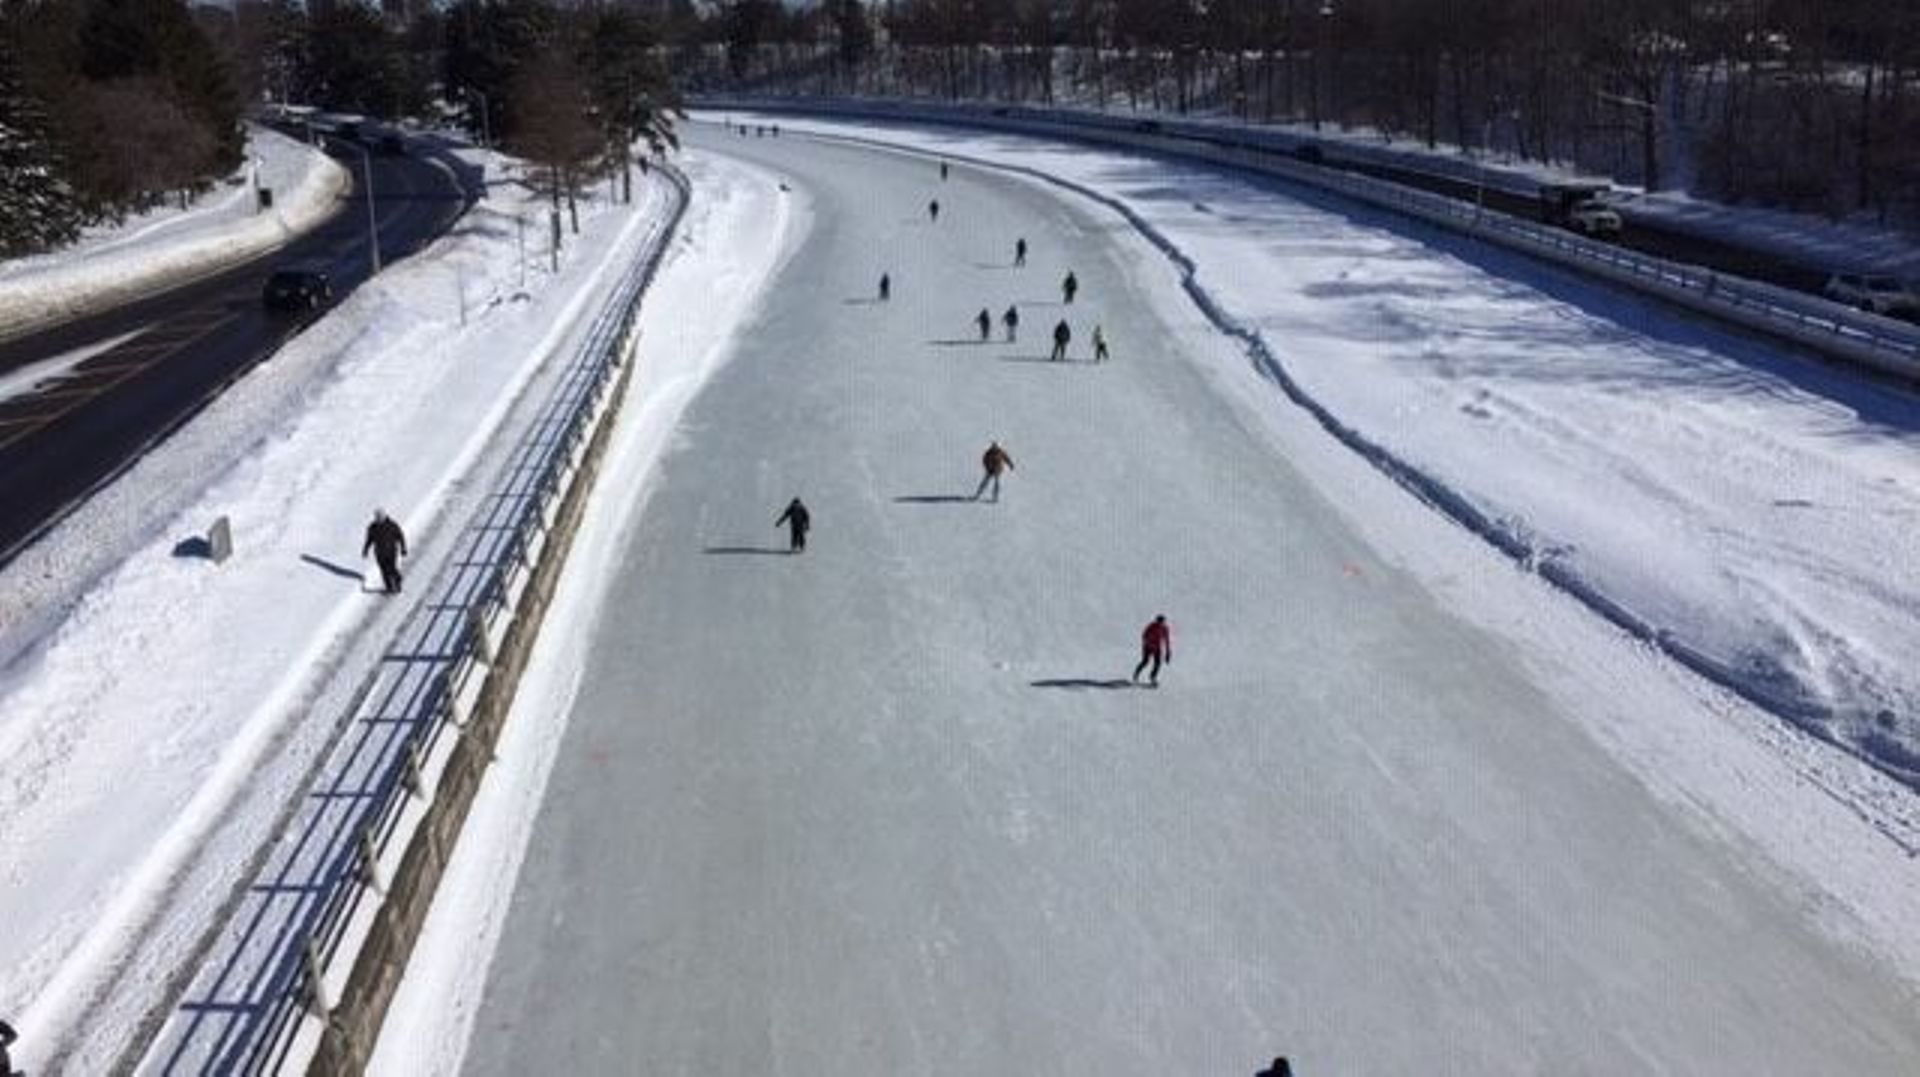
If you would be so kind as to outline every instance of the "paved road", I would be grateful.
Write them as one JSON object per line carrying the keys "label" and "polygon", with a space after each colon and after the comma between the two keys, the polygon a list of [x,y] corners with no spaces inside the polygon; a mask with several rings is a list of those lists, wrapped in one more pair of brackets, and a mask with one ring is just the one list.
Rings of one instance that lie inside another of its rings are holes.
{"label": "paved road", "polygon": [[[1832,267],[1801,264],[1776,254],[1663,227],[1651,220],[1638,218],[1629,221],[1618,242],[1621,246],[1673,262],[1696,266],[1819,296]],[[1537,198],[1520,196],[1503,190],[1479,188],[1469,182],[1388,165],[1380,165],[1328,155],[1326,165],[1440,193],[1465,202],[1483,200],[1488,207],[1520,218],[1539,221],[1543,216]]]}
{"label": "paved road", "polygon": [[[798,138],[734,140],[701,130],[691,140],[780,168],[810,201],[813,225],[727,366],[691,406],[608,592],[504,930],[464,1064],[468,1074],[1246,1074],[1287,1050],[1312,1073],[1915,1073],[1920,1061],[1912,994],[1877,963],[1822,936],[1763,868],[1684,822],[1583,734],[1504,645],[1455,618],[1415,580],[1382,561],[1178,348],[1143,289],[1165,270],[1134,265],[1111,240],[1115,224],[1041,188],[962,168],[944,185],[927,162]],[[1174,615],[1177,663],[1157,693],[1126,686],[1135,632],[1159,608]],[[986,439],[1002,438],[1018,464],[998,505],[968,501]],[[786,557],[772,518],[798,492],[817,522],[808,553]],[[969,318],[1015,301],[1025,314],[1020,343],[976,343]],[[1065,314],[1080,331],[1075,363],[1047,362],[1045,332]],[[1111,364],[1085,362],[1086,328],[1098,319],[1116,345]],[[1070,265],[1085,286],[1074,308],[1060,306],[1055,283]],[[1013,234],[1033,241],[1029,268],[1008,267]],[[893,270],[893,302],[869,301],[881,268]],[[937,195],[946,211],[930,226],[920,207]]]}
{"label": "paved road", "polygon": [[[351,197],[323,225],[278,251],[198,282],[0,346],[0,373],[106,342],[116,342],[40,392],[0,402],[0,559],[3,565],[75,504],[158,442],[301,328],[299,319],[267,312],[259,300],[264,279],[275,267],[294,262],[321,262],[331,267],[336,301],[365,279],[370,269],[361,158],[349,143],[331,139],[327,151],[350,167],[356,182]],[[413,154],[373,156],[373,184],[383,262],[390,264],[414,252],[446,230],[465,209],[479,177],[457,175],[450,164]]]}

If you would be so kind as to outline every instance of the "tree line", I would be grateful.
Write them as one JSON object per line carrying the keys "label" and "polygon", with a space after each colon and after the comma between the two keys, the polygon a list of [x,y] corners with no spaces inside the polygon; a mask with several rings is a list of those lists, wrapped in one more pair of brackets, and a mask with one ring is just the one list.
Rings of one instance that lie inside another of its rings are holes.
{"label": "tree line", "polygon": [[594,176],[619,174],[630,199],[632,169],[673,146],[678,99],[668,75],[665,43],[675,23],[695,21],[691,9],[645,0],[239,0],[222,6],[178,0],[0,0],[0,257],[29,253],[69,242],[82,226],[145,208],[170,193],[200,189],[236,168],[245,142],[241,119],[248,108],[279,101],[383,119],[457,123],[540,166],[534,178],[560,204]]}
{"label": "tree line", "polygon": [[1867,0],[888,0],[827,0],[799,10],[770,0],[722,0],[704,12],[677,54],[682,81],[698,88],[940,97],[1230,115],[1246,120],[1364,131],[1384,140],[1497,152],[1522,160],[1576,165],[1647,187],[1839,215],[1863,211],[1910,224],[1920,217],[1920,3]]}
{"label": "tree line", "polygon": [[0,0],[0,255],[19,254],[66,242],[84,225],[146,207],[174,192],[188,193],[239,164],[244,139],[239,123],[240,103],[227,69],[184,4],[176,0]]}
{"label": "tree line", "polygon": [[632,156],[666,152],[683,89],[921,96],[1221,115],[1580,167],[1652,189],[1678,189],[1729,201],[1920,222],[1920,3],[1879,0],[819,0],[803,5],[770,0],[250,0],[190,7],[187,0],[0,0],[0,255],[59,244],[86,222],[110,218],[211,181],[238,164],[244,106],[278,100],[380,117],[449,120],[540,165],[557,202],[592,177],[645,164]]}

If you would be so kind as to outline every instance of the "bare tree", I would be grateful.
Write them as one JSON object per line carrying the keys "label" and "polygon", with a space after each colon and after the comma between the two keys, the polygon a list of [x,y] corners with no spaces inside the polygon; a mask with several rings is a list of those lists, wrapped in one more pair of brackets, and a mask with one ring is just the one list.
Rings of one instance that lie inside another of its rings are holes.
{"label": "bare tree", "polygon": [[[551,198],[556,220],[565,196],[573,233],[579,234],[576,194],[582,173],[597,158],[605,143],[594,119],[594,107],[586,79],[574,59],[563,49],[553,44],[525,63],[513,81],[509,102],[513,122],[509,148],[536,166]],[[558,232],[555,228],[554,267],[557,271]]]}

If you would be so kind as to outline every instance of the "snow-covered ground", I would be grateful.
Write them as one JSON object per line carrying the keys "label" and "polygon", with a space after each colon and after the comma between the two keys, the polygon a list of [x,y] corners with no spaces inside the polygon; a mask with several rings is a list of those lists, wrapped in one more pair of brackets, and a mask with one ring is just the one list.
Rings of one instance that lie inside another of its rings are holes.
{"label": "snow-covered ground", "polygon": [[[435,534],[471,511],[510,448],[522,390],[537,390],[548,358],[569,348],[602,293],[621,274],[662,203],[656,179],[636,186],[636,206],[612,206],[597,192],[582,204],[582,235],[569,238],[558,276],[546,271],[545,204],[513,189],[497,190],[429,249],[380,275],[230,388],[188,424],[0,571],[0,919],[0,1010],[27,1032],[22,1056],[34,1071],[105,1072],[128,1033],[157,1000],[288,797],[298,758],[317,750],[406,608],[369,592],[360,555],[360,535],[374,507],[384,507],[409,529],[415,576],[431,573],[446,552]],[[218,566],[195,541],[218,515],[231,518],[235,555]],[[519,218],[529,238],[525,269],[518,256]]]}
{"label": "snow-covered ground", "polygon": [[[382,1072],[1236,1073],[1287,1050],[1311,1072],[1910,1072],[1920,1052],[1913,1014],[1920,951],[1920,863],[1887,837],[1912,793],[1850,757],[1794,734],[1632,641],[1413,498],[1293,406],[1182,293],[1178,273],[1119,216],[1046,187],[963,166],[943,185],[929,162],[796,139],[737,140],[700,133],[691,142],[778,169],[808,210],[789,234],[801,251],[773,280],[655,466],[657,427],[625,427],[500,754],[383,1047]],[[1127,687],[1138,625],[1161,609],[1175,618],[1176,660],[1157,693]],[[1290,219],[1328,251],[1400,242],[1373,220]],[[998,505],[968,503],[985,439],[1003,439],[1019,462]],[[771,518],[794,492],[807,496],[817,525],[805,556],[785,557]],[[1014,303],[1026,314],[1019,343],[975,343],[971,313]],[[1062,316],[1079,332],[1071,364],[1046,363],[1045,331]],[[1360,332],[1376,317],[1334,297],[1322,331]],[[1115,342],[1111,364],[1087,363],[1086,330],[1098,321]],[[731,318],[746,280],[715,290],[714,321]],[[1036,146],[968,139],[977,152],[1015,159]],[[1072,308],[1054,290],[1069,266],[1085,286]],[[1008,266],[1017,234],[1035,241],[1026,270]],[[883,268],[895,276],[891,303],[870,300]],[[921,211],[929,196],[946,204],[938,228]],[[1196,178],[1160,168],[1169,192]]]}
{"label": "snow-covered ground", "polygon": [[1198,264],[1196,281],[1241,322],[1258,330],[1294,381],[1349,428],[1476,508],[1495,528],[1641,623],[1814,733],[1860,753],[1908,782],[1920,783],[1920,623],[1920,532],[1920,401],[1913,394],[1712,326],[1654,303],[1465,240],[1189,165],[1000,136],[865,127],[783,119],[786,129],[854,133],[1041,170],[1098,190],[1139,214]]}
{"label": "snow-covered ground", "polygon": [[[1663,227],[1772,254],[1811,267],[1880,271],[1920,277],[1920,246],[1911,235],[1863,217],[1839,219],[1808,213],[1729,205],[1671,190],[1650,192],[1635,186],[1618,186],[1608,198],[1630,219],[1654,220]],[[1248,125],[1236,120],[1181,117],[1182,122],[1211,122],[1222,127],[1275,133],[1302,141],[1325,143],[1332,154],[1477,182],[1529,198],[1546,183],[1612,183],[1609,178],[1562,165],[1522,160],[1502,151],[1464,150],[1450,145],[1428,146],[1411,138],[1387,139],[1373,128],[1324,126],[1316,131],[1308,123]]]}
{"label": "snow-covered ground", "polygon": [[[250,127],[243,164],[230,182],[218,184],[182,209],[173,201],[114,225],[91,229],[75,245],[45,255],[0,261],[0,340],[51,324],[115,306],[160,286],[205,275],[277,247],[328,217],[350,182],[346,170],[319,150],[265,128]],[[256,212],[256,185],[274,190],[275,200],[272,210]]]}

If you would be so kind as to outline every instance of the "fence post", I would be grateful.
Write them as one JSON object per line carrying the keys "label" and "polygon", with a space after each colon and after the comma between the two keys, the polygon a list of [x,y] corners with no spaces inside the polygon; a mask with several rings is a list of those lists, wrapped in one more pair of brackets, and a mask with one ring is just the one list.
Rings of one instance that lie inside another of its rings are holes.
{"label": "fence post", "polygon": [[323,1018],[330,1015],[333,1006],[326,997],[324,981],[324,966],[312,936],[308,936],[302,946],[302,959],[305,976],[305,1002],[310,1011]]}
{"label": "fence post", "polygon": [[425,787],[423,774],[424,762],[421,755],[418,736],[412,736],[405,742],[405,768],[403,774],[403,781],[411,794],[416,797],[424,796]]}
{"label": "fence post", "polygon": [[378,851],[374,843],[371,825],[361,828],[356,840],[361,881],[377,892],[385,892],[378,871]]}
{"label": "fence post", "polygon": [[[467,614],[469,633],[475,658],[481,665],[489,666],[493,664],[492,649],[488,633],[483,605],[475,605],[468,608]],[[504,605],[504,594],[501,603]]]}

